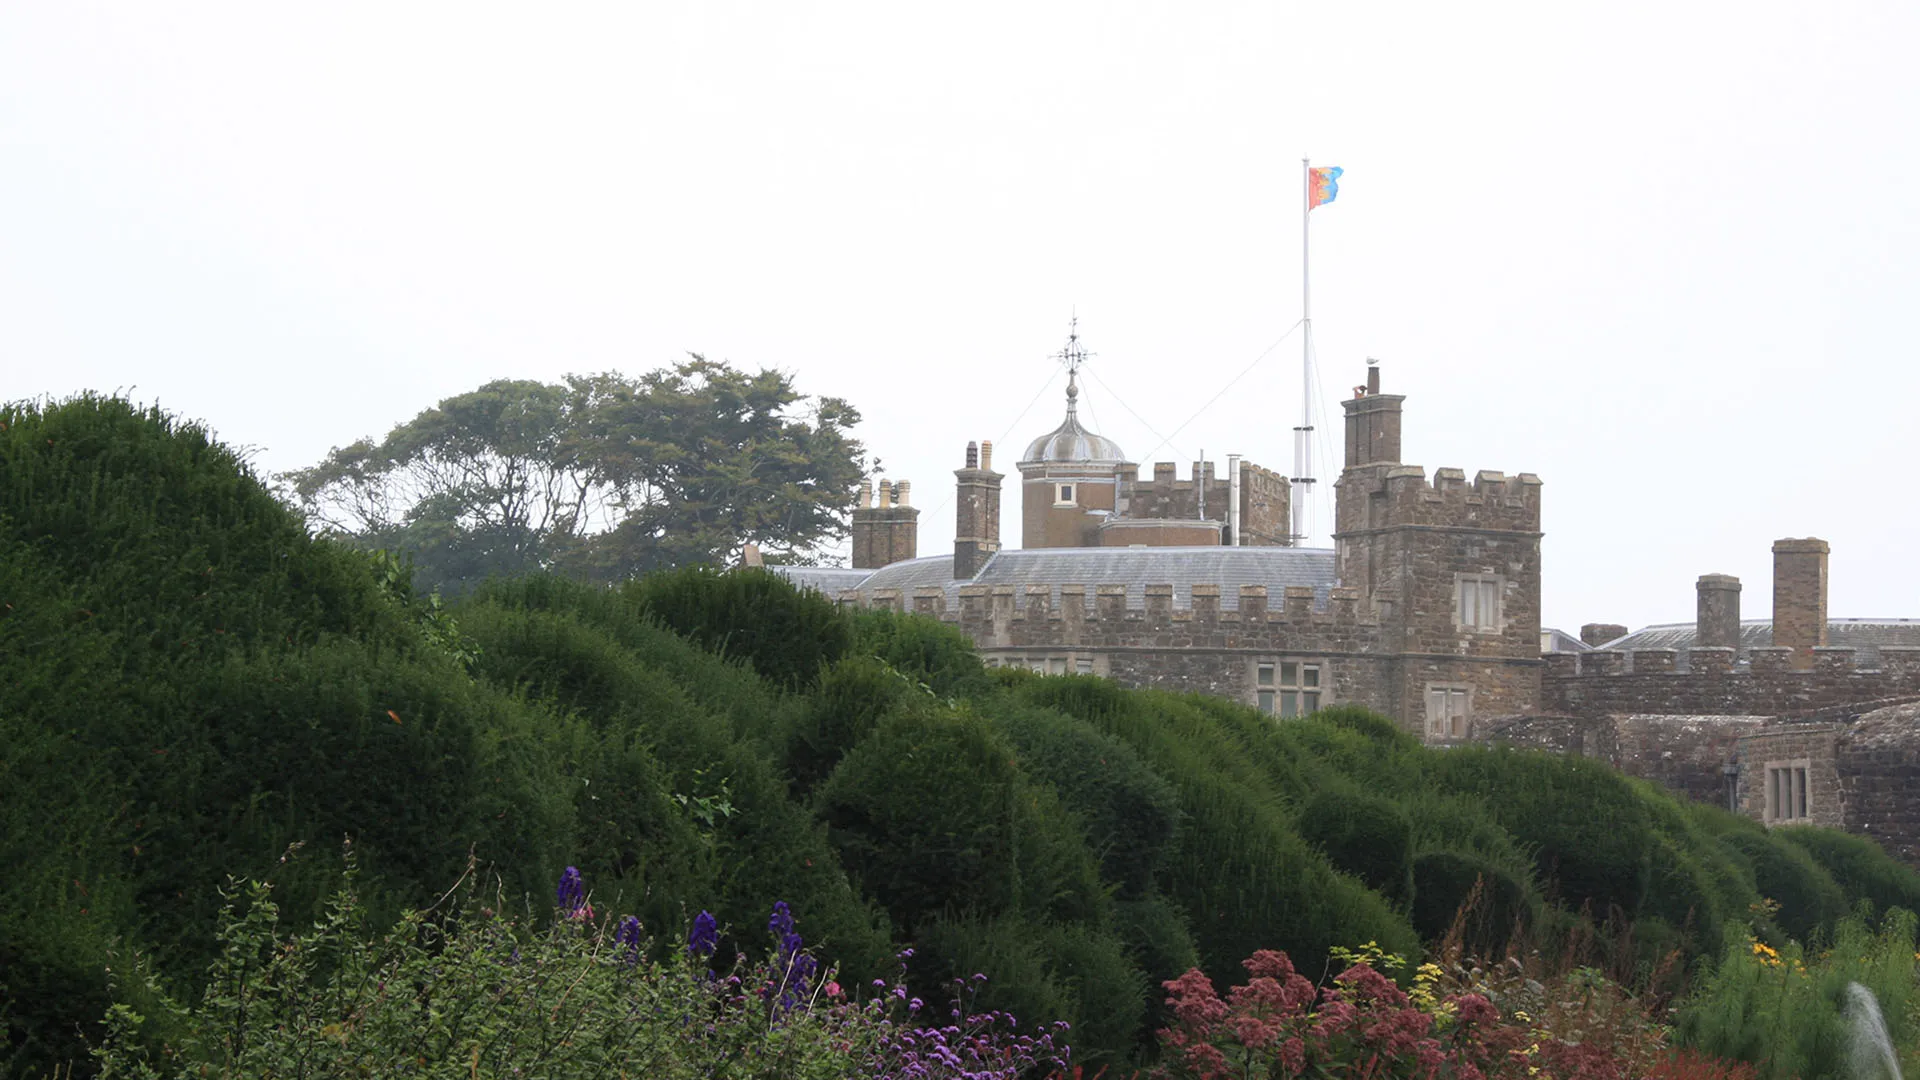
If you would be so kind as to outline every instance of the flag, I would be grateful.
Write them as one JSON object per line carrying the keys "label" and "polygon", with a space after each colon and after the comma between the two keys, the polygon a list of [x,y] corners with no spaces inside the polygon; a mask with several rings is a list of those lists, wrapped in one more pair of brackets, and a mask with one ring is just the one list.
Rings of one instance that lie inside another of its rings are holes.
{"label": "flag", "polygon": [[1344,170],[1339,167],[1318,167],[1309,169],[1309,209],[1334,201],[1338,193],[1338,181]]}

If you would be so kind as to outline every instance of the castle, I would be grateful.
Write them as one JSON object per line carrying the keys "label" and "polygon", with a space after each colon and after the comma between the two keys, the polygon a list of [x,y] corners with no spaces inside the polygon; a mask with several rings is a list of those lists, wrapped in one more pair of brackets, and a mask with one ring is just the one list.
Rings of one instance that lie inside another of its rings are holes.
{"label": "castle", "polygon": [[909,483],[863,483],[852,519],[852,568],[774,568],[796,582],[853,604],[919,612],[954,624],[973,640],[987,665],[1103,675],[1125,685],[1218,695],[1284,718],[1336,703],[1356,703],[1386,715],[1431,744],[1503,742],[1601,758],[1627,772],[1772,823],[1819,823],[1871,834],[1907,862],[1920,862],[1920,632],[1920,620],[1830,619],[1826,610],[1828,545],[1814,538],[1776,542],[1772,620],[1741,620],[1738,579],[1710,573],[1696,583],[1696,622],[1641,629],[1590,623],[1578,638],[1540,626],[1541,480],[1529,473],[1425,471],[1400,461],[1404,396],[1382,393],[1378,366],[1344,403],[1344,463],[1336,485],[1334,549],[1299,548],[1288,528],[1294,487],[1287,478],[1230,455],[1224,478],[1202,461],[1182,480],[1173,463],[1157,463],[1147,479],[1117,445],[1080,424],[1071,364],[1064,422],[1031,442],[1017,464],[1024,521],[1020,549],[1001,548],[1000,508],[1004,476],[994,470],[992,443],[968,443],[957,477],[953,553],[921,557]]}
{"label": "castle", "polygon": [[1345,410],[1345,467],[1336,485],[1335,549],[1296,547],[1288,530],[1292,485],[1287,478],[1233,456],[1223,478],[1201,461],[1183,481],[1172,463],[1157,463],[1148,479],[1114,442],[1085,429],[1077,417],[1077,387],[1070,373],[1064,422],[1032,442],[1018,463],[1023,514],[1022,547],[1002,550],[999,518],[1004,475],[994,471],[991,443],[969,444],[956,478],[956,528],[952,555],[917,556],[917,517],[908,483],[863,484],[853,519],[853,568],[780,568],[791,580],[850,602],[914,611],[952,622],[971,636],[988,664],[1103,675],[1124,684],[1226,696],[1284,718],[1340,701],[1366,705],[1439,742],[1469,738],[1476,718],[1536,711],[1544,666],[1540,651],[1540,482],[1535,476],[1439,469],[1430,482],[1419,467],[1400,463],[1403,396],[1382,393],[1376,366]]}

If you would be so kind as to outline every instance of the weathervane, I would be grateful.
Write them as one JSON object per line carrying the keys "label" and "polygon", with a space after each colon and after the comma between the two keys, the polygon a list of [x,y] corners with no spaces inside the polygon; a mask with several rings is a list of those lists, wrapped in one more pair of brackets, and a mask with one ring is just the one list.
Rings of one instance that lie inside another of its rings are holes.
{"label": "weathervane", "polygon": [[1067,344],[1055,357],[1067,366],[1069,380],[1066,392],[1068,413],[1075,414],[1078,393],[1077,384],[1077,373],[1081,366],[1093,355],[1085,351],[1080,345],[1077,332],[1077,312],[1070,318],[1070,330]]}

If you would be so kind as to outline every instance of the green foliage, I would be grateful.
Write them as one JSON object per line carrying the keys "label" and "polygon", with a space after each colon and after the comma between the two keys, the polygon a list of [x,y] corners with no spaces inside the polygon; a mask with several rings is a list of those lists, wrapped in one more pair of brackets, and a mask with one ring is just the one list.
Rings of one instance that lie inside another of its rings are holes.
{"label": "green foliage", "polygon": [[1019,892],[1015,813],[1022,784],[1010,750],[983,719],[965,710],[941,710],[893,717],[847,755],[815,795],[816,811],[829,828],[832,842],[855,879],[885,907],[895,924],[911,936],[943,910],[990,918],[1013,909]]}
{"label": "green foliage", "polygon": [[268,888],[258,883],[231,891],[217,934],[222,946],[201,999],[191,1007],[174,1002],[140,969],[121,975],[122,988],[152,1003],[143,1010],[123,999],[108,1016],[109,1037],[96,1053],[101,1076],[553,1076],[632,1075],[674,1080],[835,1080],[870,1068],[885,1057],[885,1009],[837,1005],[822,991],[826,978],[803,982],[789,966],[766,962],[737,970],[747,987],[772,986],[767,998],[707,974],[704,961],[671,947],[656,961],[636,936],[622,940],[613,921],[556,920],[540,931],[504,916],[505,897],[477,895],[469,880],[440,912],[409,912],[386,933],[367,934],[364,910],[351,890],[340,892],[311,931],[286,931]]}
{"label": "green foliage", "polygon": [[1320,710],[1312,715],[1312,720],[1354,732],[1386,747],[1401,750],[1410,749],[1418,745],[1417,741],[1390,718],[1357,705],[1344,704],[1331,706]]}
{"label": "green foliage", "polygon": [[930,984],[955,981],[971,988],[975,1007],[1009,1013],[1017,1018],[1060,1017],[1071,1025],[1075,1062],[1088,1070],[1115,1064],[1134,1046],[1146,1014],[1147,990],[1146,980],[1114,936],[1070,925],[1038,922],[1015,913],[996,917],[945,917],[929,923],[920,936],[921,952],[915,962]]}
{"label": "green foliage", "polygon": [[[693,648],[664,629],[638,621],[623,627],[629,644],[557,607],[519,611],[490,600],[461,608],[461,619],[482,647],[480,672],[499,687],[512,687],[582,718],[598,736],[578,739],[565,759],[579,776],[575,847],[611,900],[652,913],[711,902],[722,920],[746,925],[781,899],[808,913],[814,941],[861,979],[879,974],[892,954],[884,922],[856,894],[820,827],[789,797],[766,748],[698,705],[663,666],[641,661],[635,647],[649,637],[653,654]],[[659,777],[651,793],[614,790],[622,781],[615,768],[627,769],[629,778]]]}
{"label": "green foliage", "polygon": [[1356,790],[1322,792],[1309,800],[1299,816],[1297,826],[1302,836],[1322,850],[1335,867],[1353,875],[1394,904],[1403,908],[1413,899],[1413,826],[1408,814],[1391,801]]}
{"label": "green foliage", "polygon": [[1411,912],[1413,924],[1423,938],[1434,941],[1447,934],[1459,918],[1468,952],[1482,956],[1500,956],[1516,931],[1524,933],[1530,921],[1529,897],[1524,883],[1480,855],[1459,851],[1437,850],[1420,853],[1412,865],[1414,897]]}
{"label": "green foliage", "polygon": [[864,609],[851,615],[853,638],[850,650],[858,655],[876,658],[910,679],[925,685],[935,694],[944,698],[980,696],[990,691],[993,684],[965,632],[933,618],[881,609]]}
{"label": "green foliage", "polygon": [[1770,832],[1753,833],[1743,831],[1722,836],[1720,842],[1743,857],[1751,867],[1758,893],[1779,905],[1776,920],[1781,930],[1796,940],[1807,944],[1829,931],[1848,911],[1846,895],[1828,872],[1820,866],[1804,848]]}
{"label": "green foliage", "polygon": [[1100,855],[1101,876],[1116,887],[1119,898],[1132,900],[1150,892],[1153,878],[1171,852],[1178,831],[1179,809],[1174,791],[1125,743],[1059,711],[1000,701],[991,709],[998,729],[1011,742],[1026,773],[1052,786],[1084,826],[1086,844]]}
{"label": "green foliage", "polygon": [[632,380],[615,374],[569,377],[562,385],[503,379],[442,401],[376,441],[364,438],[283,479],[313,522],[360,547],[404,550],[417,558],[421,578],[433,588],[463,594],[489,577],[560,568],[614,581],[677,565],[723,563],[751,541],[785,558],[812,558],[820,545],[843,537],[854,485],[863,471],[861,444],[847,435],[860,416],[839,398],[806,399],[779,371],[748,373],[697,357]]}
{"label": "green foliage", "polygon": [[1844,917],[1835,924],[1831,949],[1817,955],[1792,941],[1777,950],[1739,934],[1731,934],[1718,967],[1707,973],[1679,1010],[1678,1034],[1682,1042],[1713,1055],[1753,1063],[1764,1080],[1819,1080],[1884,1075],[1884,1064],[1870,1055],[1864,1060],[1854,1059],[1848,1008],[1859,996],[1851,987],[1856,984],[1873,995],[1892,1044],[1908,1072],[1915,1067],[1916,1012],[1914,915],[1896,908],[1874,926],[1861,913]]}
{"label": "green foliage", "polygon": [[1790,842],[1805,850],[1835,881],[1848,896],[1871,901],[1877,914],[1896,907],[1920,914],[1920,873],[1893,858],[1877,843],[1871,839],[1830,829],[1806,826],[1776,828],[1771,835]]}
{"label": "green foliage", "polygon": [[905,677],[878,659],[858,656],[841,660],[824,671],[807,704],[783,736],[783,762],[796,790],[803,795],[813,790],[836,767],[848,752],[878,726],[882,717],[906,707],[932,708],[937,706]]}
{"label": "green foliage", "polygon": [[1021,700],[1062,710],[1122,740],[1174,788],[1183,823],[1172,855],[1155,881],[1162,892],[1187,912],[1204,967],[1226,978],[1240,959],[1261,948],[1286,948],[1319,964],[1333,946],[1373,939],[1407,955],[1418,951],[1418,941],[1410,925],[1384,899],[1334,869],[1293,830],[1291,815],[1266,775],[1250,763],[1254,750],[1278,754],[1255,720],[1230,733],[1214,718],[1224,709],[1220,702],[1125,690],[1096,678],[1054,677],[1013,684]]}
{"label": "green foliage", "polygon": [[1579,758],[1497,749],[1464,747],[1429,756],[1429,772],[1442,789],[1481,798],[1504,828],[1533,849],[1540,876],[1557,884],[1560,901],[1575,909],[1590,906],[1596,918],[1605,918],[1616,909],[1630,917],[1639,910],[1647,888],[1652,827],[1643,797],[1625,778],[1602,764]]}
{"label": "green foliage", "polygon": [[705,649],[745,661],[763,677],[780,686],[798,688],[812,685],[823,667],[845,656],[852,641],[851,624],[832,602],[815,592],[799,589],[778,575],[759,569],[716,570],[698,565],[652,575],[624,587],[623,592],[640,610]]}

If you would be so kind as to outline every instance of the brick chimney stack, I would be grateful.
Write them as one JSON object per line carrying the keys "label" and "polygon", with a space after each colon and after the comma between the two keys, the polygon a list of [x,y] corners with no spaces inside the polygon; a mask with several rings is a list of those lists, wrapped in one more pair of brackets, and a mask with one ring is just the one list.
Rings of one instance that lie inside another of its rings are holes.
{"label": "brick chimney stack", "polygon": [[1583,643],[1593,647],[1597,647],[1626,635],[1628,629],[1625,625],[1591,623],[1581,626],[1580,637]]}
{"label": "brick chimney stack", "polygon": [[1700,647],[1715,647],[1738,648],[1740,639],[1740,596],[1742,587],[1738,577],[1722,574],[1706,574],[1699,578],[1696,586],[1697,594],[1696,645]]}
{"label": "brick chimney stack", "polygon": [[1404,395],[1387,395],[1380,393],[1380,373],[1377,365],[1369,365],[1366,385],[1356,388],[1355,397],[1341,402],[1345,413],[1345,468],[1352,468],[1379,463],[1399,463],[1401,453],[1401,426]]}
{"label": "brick chimney stack", "polygon": [[970,443],[966,447],[965,467],[955,471],[957,482],[954,575],[956,580],[971,580],[985,563],[1000,547],[1000,507],[1002,475],[992,471],[992,442]]}
{"label": "brick chimney stack", "polygon": [[1790,665],[1799,670],[1811,669],[1814,649],[1828,644],[1828,621],[1827,616],[1829,544],[1817,538],[1784,538],[1774,542],[1773,646],[1791,648]]}
{"label": "brick chimney stack", "polygon": [[851,514],[852,567],[872,570],[917,556],[917,509],[908,505],[909,482],[903,480],[894,485],[883,479],[877,485],[877,506],[872,498],[874,484],[864,479],[859,487],[858,504]]}

